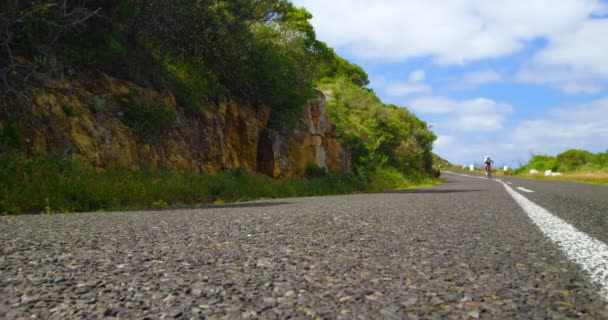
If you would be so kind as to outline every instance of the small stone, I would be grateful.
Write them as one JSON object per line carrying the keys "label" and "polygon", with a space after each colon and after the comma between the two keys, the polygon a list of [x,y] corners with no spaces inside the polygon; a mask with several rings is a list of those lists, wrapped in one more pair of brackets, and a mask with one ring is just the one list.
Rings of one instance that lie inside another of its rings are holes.
{"label": "small stone", "polygon": [[107,308],[104,312],[104,317],[115,317],[118,313],[119,312],[110,308]]}
{"label": "small stone", "polygon": [[382,309],[381,308],[380,313],[385,317],[390,318],[394,318],[396,314],[397,309],[393,307],[387,307]]}
{"label": "small stone", "polygon": [[272,263],[270,259],[262,258],[260,260],[259,258],[256,264],[257,267],[267,267],[272,265]]}
{"label": "small stone", "polygon": [[170,294],[166,296],[163,300],[163,302],[168,303],[166,304],[170,304],[172,303],[176,300],[176,296],[172,294]]}

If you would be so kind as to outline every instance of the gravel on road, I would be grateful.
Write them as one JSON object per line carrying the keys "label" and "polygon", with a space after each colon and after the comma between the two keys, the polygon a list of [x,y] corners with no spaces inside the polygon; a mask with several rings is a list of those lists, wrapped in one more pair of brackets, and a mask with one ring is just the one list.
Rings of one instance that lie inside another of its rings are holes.
{"label": "gravel on road", "polygon": [[39,215],[2,217],[0,223],[0,319],[91,319],[95,318],[152,319],[283,319],[287,318],[356,319],[511,319],[552,318],[608,319],[607,304],[577,266],[566,259],[539,231],[497,182],[448,176],[448,183],[434,188],[373,194],[268,200],[187,210]]}

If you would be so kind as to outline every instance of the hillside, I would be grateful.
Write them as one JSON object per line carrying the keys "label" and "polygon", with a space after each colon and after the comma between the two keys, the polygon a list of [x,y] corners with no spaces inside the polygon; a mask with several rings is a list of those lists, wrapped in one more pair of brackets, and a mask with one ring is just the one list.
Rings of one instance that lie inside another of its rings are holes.
{"label": "hillside", "polygon": [[[72,172],[86,172],[84,180],[107,175],[110,182],[115,175],[137,172],[138,181],[167,170],[175,174],[212,175],[229,169],[240,169],[282,179],[344,174],[360,189],[365,185],[386,188],[404,187],[433,175],[431,151],[434,136],[425,123],[404,109],[385,105],[367,87],[367,74],[359,67],[338,56],[330,47],[318,40],[309,21],[312,17],[305,9],[296,7],[287,0],[237,1],[215,0],[202,2],[194,0],[163,1],[117,0],[67,1],[48,1],[3,2],[0,20],[4,31],[0,67],[2,99],[0,103],[0,162],[3,181],[0,187],[0,211],[7,211],[19,188],[30,190],[35,209],[66,195],[26,189],[28,185],[16,186],[21,181],[58,184],[54,179],[73,181]],[[63,204],[65,210],[90,210],[128,205],[128,198],[114,205],[89,203],[85,205]],[[52,179],[37,173],[58,163],[81,169],[71,172],[60,170]]]}

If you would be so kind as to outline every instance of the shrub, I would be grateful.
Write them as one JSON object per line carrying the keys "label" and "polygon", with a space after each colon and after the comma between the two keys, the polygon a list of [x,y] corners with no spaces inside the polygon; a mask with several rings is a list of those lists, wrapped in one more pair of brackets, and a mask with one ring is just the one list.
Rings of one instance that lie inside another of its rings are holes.
{"label": "shrub", "polygon": [[561,168],[562,166],[563,170],[574,170],[584,166],[590,163],[595,156],[590,152],[583,150],[571,149],[557,155],[557,159]]}
{"label": "shrub", "polygon": [[163,104],[157,101],[146,101],[146,99],[139,97],[133,94],[129,94],[122,98],[122,106],[124,113],[122,120],[125,124],[134,129],[143,141],[148,142],[161,135],[174,124],[176,116],[175,111],[169,109]]}
{"label": "shrub", "polygon": [[327,176],[328,172],[326,168],[325,167],[321,167],[314,163],[309,163],[311,164],[308,164],[305,170],[305,176],[309,178],[314,178],[323,177]]}
{"label": "shrub", "polygon": [[21,134],[16,124],[16,118],[17,117],[13,116],[5,121],[0,121],[0,153],[3,153],[17,150],[19,147],[19,141],[21,137]]}
{"label": "shrub", "polygon": [[206,100],[217,99],[228,94],[227,90],[221,85],[217,77],[205,64],[186,61],[168,57],[164,59],[163,65],[168,74],[170,85],[175,93],[177,101],[189,112],[196,113],[200,111],[203,104]]}
{"label": "shrub", "polygon": [[527,166],[526,165],[527,170],[533,169],[540,170],[547,170],[558,171],[560,167],[558,161],[556,157],[541,154],[539,155],[533,155],[530,161]]}

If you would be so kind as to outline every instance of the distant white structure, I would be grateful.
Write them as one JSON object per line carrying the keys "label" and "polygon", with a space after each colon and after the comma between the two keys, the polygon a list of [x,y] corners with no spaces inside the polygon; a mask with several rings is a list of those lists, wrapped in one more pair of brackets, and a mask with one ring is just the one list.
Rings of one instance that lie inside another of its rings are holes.
{"label": "distant white structure", "polygon": [[539,172],[537,170],[533,169],[531,169],[529,173],[530,174],[538,174]]}
{"label": "distant white structure", "polygon": [[545,172],[545,176],[554,176],[552,177],[558,176],[562,176],[562,173],[556,172],[552,172],[552,170],[546,170]]}
{"label": "distant white structure", "polygon": [[463,165],[462,168],[464,171],[466,169],[466,165]]}
{"label": "distant white structure", "polygon": [[509,167],[508,166],[504,166],[503,171],[508,171],[509,169]]}
{"label": "distant white structure", "polygon": [[552,170],[546,170],[544,174],[546,176],[552,176]]}
{"label": "distant white structure", "polygon": [[470,165],[469,168],[470,171],[474,171],[474,165]]}

